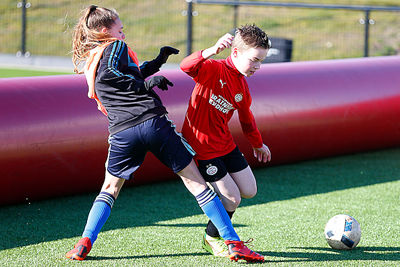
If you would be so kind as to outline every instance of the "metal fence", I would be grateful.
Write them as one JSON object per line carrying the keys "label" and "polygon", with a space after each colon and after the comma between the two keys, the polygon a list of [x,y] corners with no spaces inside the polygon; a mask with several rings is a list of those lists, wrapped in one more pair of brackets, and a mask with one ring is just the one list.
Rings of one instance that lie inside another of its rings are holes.
{"label": "metal fence", "polygon": [[[139,0],[83,0],[79,1],[67,0],[28,0],[24,1],[6,0],[0,0],[0,30],[2,42],[0,42],[0,54],[11,54],[23,57],[42,56],[54,56],[71,57],[72,31],[81,14],[82,10],[92,4],[116,9],[122,20],[127,43],[137,52],[141,61],[150,59],[156,56],[160,46],[169,45],[177,47],[184,51],[186,43],[186,17],[181,14],[186,10],[186,0],[149,0],[145,1]],[[177,63],[185,55],[183,51],[180,56],[174,58]],[[22,14],[26,15],[24,20]]]}
{"label": "metal fence", "polygon": [[[74,1],[70,0],[26,0],[22,1],[2,0],[0,4],[0,28],[2,40],[0,47],[0,54],[12,54],[23,57],[38,55],[70,57],[72,34],[72,30],[80,15],[80,11],[92,3],[117,9],[124,24],[126,40],[137,52],[141,61],[153,58],[158,52],[159,47],[165,45],[175,46],[181,50],[181,54],[170,59],[177,64],[189,52],[206,48],[214,44],[218,38],[226,32],[232,32],[237,25],[255,23],[266,31],[270,37],[293,41],[291,61],[372,56],[400,54],[400,6],[384,6],[386,7],[367,6],[324,5],[254,1],[149,0],[145,1],[133,0]],[[223,53],[220,57],[227,56]]]}
{"label": "metal fence", "polygon": [[[278,48],[282,51],[287,53],[292,52],[283,50],[293,50],[293,59],[298,60],[308,60],[391,55],[400,54],[400,6],[375,6],[293,3],[254,1],[226,1],[188,0],[187,39],[187,53],[199,49],[197,45],[202,38],[203,33],[200,27],[207,29],[204,33],[208,34],[208,29],[217,28],[221,17],[230,22],[232,33],[238,25],[255,22],[263,28],[272,38],[278,41]],[[210,6],[226,7],[220,10],[220,14],[210,12]],[[290,41],[290,45],[283,43],[285,47],[279,46],[284,40]],[[201,21],[200,26],[196,25],[197,21]],[[232,10],[227,12],[226,6]]]}

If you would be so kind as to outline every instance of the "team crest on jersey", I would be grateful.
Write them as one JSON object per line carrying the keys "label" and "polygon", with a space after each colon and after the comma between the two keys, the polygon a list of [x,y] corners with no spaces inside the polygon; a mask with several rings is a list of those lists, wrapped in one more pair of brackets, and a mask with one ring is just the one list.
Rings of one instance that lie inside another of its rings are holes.
{"label": "team crest on jersey", "polygon": [[209,165],[206,165],[206,173],[211,176],[215,175],[217,173],[218,169],[217,167],[211,164],[207,164]]}
{"label": "team crest on jersey", "polygon": [[243,97],[244,96],[240,93],[239,93],[235,95],[235,101],[238,102],[242,101]]}

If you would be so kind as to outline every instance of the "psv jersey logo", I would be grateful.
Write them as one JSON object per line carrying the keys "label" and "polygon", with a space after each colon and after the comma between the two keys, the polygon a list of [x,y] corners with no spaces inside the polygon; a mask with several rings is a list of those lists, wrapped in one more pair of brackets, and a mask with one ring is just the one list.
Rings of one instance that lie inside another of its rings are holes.
{"label": "psv jersey logo", "polygon": [[240,93],[239,93],[235,95],[235,101],[238,102],[242,101],[243,97],[244,96]]}

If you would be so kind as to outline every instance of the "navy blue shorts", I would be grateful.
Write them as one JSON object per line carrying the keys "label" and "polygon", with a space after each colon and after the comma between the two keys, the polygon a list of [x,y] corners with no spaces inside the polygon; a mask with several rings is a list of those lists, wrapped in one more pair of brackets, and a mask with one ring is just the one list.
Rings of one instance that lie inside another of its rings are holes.
{"label": "navy blue shorts", "polygon": [[247,168],[248,164],[244,156],[238,148],[237,146],[233,151],[223,156],[215,158],[208,160],[197,160],[198,167],[200,172],[205,180],[205,181],[210,182],[214,182],[219,180],[224,177],[228,173],[232,173],[240,171]]}
{"label": "navy blue shorts", "polygon": [[195,153],[191,147],[181,135],[182,134],[176,132],[174,124],[168,119],[167,115],[154,117],[132,127],[109,136],[109,147],[108,158],[106,164],[107,171],[114,176],[128,180],[132,177],[134,172],[138,169],[143,162],[146,154],[150,150],[160,161],[176,173],[188,166],[192,159]]}

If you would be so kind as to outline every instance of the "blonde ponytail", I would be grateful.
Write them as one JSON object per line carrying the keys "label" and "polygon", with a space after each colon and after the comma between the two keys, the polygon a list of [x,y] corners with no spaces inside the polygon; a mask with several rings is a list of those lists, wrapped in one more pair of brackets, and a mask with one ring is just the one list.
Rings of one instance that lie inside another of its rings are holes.
{"label": "blonde ponytail", "polygon": [[83,10],[83,14],[76,25],[73,33],[72,50],[72,59],[74,67],[74,72],[78,73],[82,73],[82,64],[87,58],[90,50],[96,47],[100,44],[106,41],[116,40],[108,34],[100,31],[104,27],[110,29],[115,22],[115,20],[120,17],[115,10],[99,7],[94,4]]}

